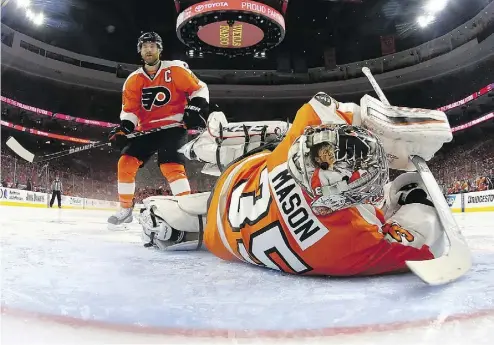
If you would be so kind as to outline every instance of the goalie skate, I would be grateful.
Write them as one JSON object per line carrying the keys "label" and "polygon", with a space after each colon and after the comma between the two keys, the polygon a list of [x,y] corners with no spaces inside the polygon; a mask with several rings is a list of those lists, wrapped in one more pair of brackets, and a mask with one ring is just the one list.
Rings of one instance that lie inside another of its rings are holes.
{"label": "goalie skate", "polygon": [[133,207],[129,208],[121,208],[113,215],[108,218],[108,230],[116,231],[127,230],[128,230],[128,224],[132,222],[133,221],[133,217],[132,213],[133,211]]}
{"label": "goalie skate", "polygon": [[197,233],[188,233],[173,228],[160,217],[155,214],[152,206],[150,209],[142,208],[137,218],[138,222],[142,225],[144,231],[140,234],[145,248],[154,247],[163,250],[184,250],[183,247],[187,241],[195,241],[192,245],[193,247],[197,247]]}

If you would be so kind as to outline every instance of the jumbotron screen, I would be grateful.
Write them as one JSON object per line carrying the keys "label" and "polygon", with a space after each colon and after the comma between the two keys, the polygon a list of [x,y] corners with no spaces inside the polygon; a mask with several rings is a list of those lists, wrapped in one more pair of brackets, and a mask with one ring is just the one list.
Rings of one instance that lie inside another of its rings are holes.
{"label": "jumbotron screen", "polygon": [[182,42],[191,49],[200,52],[231,56],[250,55],[265,52],[281,43],[285,36],[285,21],[284,17],[288,4],[288,0],[260,0],[256,1],[246,0],[212,0],[208,1],[186,0],[175,0],[178,16],[176,25],[177,35]]}

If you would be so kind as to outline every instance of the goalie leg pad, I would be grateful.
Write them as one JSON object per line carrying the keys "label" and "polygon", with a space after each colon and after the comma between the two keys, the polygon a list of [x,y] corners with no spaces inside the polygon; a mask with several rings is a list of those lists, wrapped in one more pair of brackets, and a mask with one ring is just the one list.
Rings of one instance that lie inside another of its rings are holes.
{"label": "goalie leg pad", "polygon": [[207,201],[210,195],[210,191],[209,192],[201,193],[179,196],[153,196],[146,199],[143,202],[147,209],[153,208],[154,214],[164,220],[173,228],[181,231],[192,232],[199,232],[199,223],[198,216],[205,217],[207,213]]}
{"label": "goalie leg pad", "polygon": [[281,121],[246,122],[228,123],[224,114],[220,112],[215,112],[210,115],[207,126],[207,130],[198,137],[192,141],[183,146],[179,151],[185,155],[188,159],[197,160],[217,165],[220,167],[226,166],[236,159],[267,142],[278,140],[284,135],[289,128],[289,123]]}
{"label": "goalie leg pad", "polygon": [[207,203],[210,193],[209,192],[180,196],[155,196],[147,198],[143,202],[145,207],[141,212],[139,220],[143,228],[142,239],[146,246],[156,246],[161,249],[166,250],[194,250],[202,248],[203,233],[206,221],[207,207]]}

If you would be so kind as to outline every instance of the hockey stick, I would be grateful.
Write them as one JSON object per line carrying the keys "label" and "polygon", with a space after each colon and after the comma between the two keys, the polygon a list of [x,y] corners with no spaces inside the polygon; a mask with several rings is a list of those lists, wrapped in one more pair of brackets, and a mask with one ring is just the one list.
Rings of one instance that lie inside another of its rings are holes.
{"label": "hockey stick", "polygon": [[[65,156],[84,151],[105,146],[109,146],[111,143],[103,142],[95,142],[88,144],[80,146],[75,146],[65,150],[49,154],[38,156],[24,148],[15,138],[9,137],[6,142],[6,145],[19,156],[29,162],[34,163],[40,163],[45,162]],[[180,124],[169,124],[157,128],[142,132],[138,131],[126,135],[127,139],[131,139],[154,133],[163,130],[180,126]]]}
{"label": "hockey stick", "polygon": [[[450,244],[448,252],[439,258],[423,261],[407,261],[406,263],[410,270],[425,282],[431,285],[439,285],[448,283],[453,281],[464,275],[470,268],[472,264],[471,253],[458,225],[455,220],[445,199],[435,179],[427,165],[424,159],[418,156],[409,156],[428,191],[438,214],[439,218]],[[362,70],[370,82],[372,86],[382,103],[386,105],[390,105],[382,90],[377,83],[369,68],[365,67]]]}

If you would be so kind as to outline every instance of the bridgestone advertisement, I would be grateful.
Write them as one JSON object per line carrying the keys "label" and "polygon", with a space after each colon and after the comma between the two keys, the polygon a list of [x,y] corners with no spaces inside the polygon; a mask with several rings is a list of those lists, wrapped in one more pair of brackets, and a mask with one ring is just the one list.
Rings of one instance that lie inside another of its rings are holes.
{"label": "bridgestone advertisement", "polygon": [[446,198],[450,207],[453,212],[481,212],[494,211],[494,190],[489,190],[487,191],[483,191],[467,193],[451,195],[448,195]]}
{"label": "bridgestone advertisement", "polygon": [[490,203],[494,203],[494,193],[489,193],[491,194],[481,195],[475,195],[477,196],[472,195],[468,195],[467,198],[467,204],[471,204]]}

